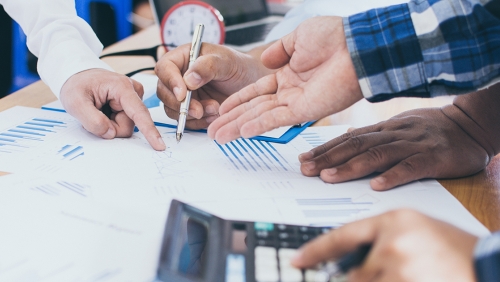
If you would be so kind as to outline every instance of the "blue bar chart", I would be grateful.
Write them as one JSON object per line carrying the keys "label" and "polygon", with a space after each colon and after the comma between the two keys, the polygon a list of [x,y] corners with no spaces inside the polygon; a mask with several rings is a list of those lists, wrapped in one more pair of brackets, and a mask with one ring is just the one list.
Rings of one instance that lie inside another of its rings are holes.
{"label": "blue bar chart", "polygon": [[72,145],[69,144],[64,146],[56,153],[61,157],[62,160],[66,160],[71,161],[75,159],[84,155],[84,151],[82,146]]}
{"label": "blue bar chart", "polygon": [[320,134],[316,132],[302,132],[300,135],[305,141],[313,147],[317,147],[329,141],[330,140],[326,138]]}
{"label": "blue bar chart", "polygon": [[276,176],[276,173],[292,173],[296,171],[283,156],[275,146],[269,142],[241,138],[223,145],[214,142],[230,164],[234,170],[244,173],[259,173],[260,176],[263,173],[270,173]]}
{"label": "blue bar chart", "polygon": [[39,118],[33,118],[1,132],[0,133],[0,153],[5,153],[9,154],[19,152],[23,152],[31,148],[36,147],[51,137],[57,134],[61,130],[67,128],[67,124],[63,121]]}

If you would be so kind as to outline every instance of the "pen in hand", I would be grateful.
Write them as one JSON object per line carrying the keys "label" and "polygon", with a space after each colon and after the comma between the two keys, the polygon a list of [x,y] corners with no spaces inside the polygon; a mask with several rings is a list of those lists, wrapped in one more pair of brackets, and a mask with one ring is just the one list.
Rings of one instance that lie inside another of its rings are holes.
{"label": "pen in hand", "polygon": [[367,255],[370,251],[372,246],[371,244],[362,245],[352,252],[347,254],[334,263],[328,263],[319,270],[314,280],[318,282],[323,281],[329,281],[333,277],[339,276],[341,274],[346,274],[350,269],[361,265]]}
{"label": "pen in hand", "polygon": [[[192,65],[198,57],[199,55],[202,43],[202,38],[204,30],[204,24],[198,24],[195,29],[194,32],[190,51],[189,56],[189,63],[188,68],[191,68]],[[185,99],[181,103],[180,107],[180,111],[176,134],[176,139],[178,143],[181,140],[183,135],[187,117],[191,98],[191,90],[188,90]]]}

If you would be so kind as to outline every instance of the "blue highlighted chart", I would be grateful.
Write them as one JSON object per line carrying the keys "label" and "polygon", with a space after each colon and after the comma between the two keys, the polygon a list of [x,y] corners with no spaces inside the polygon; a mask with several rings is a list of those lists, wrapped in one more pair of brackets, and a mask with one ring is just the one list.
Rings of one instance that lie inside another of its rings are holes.
{"label": "blue highlighted chart", "polygon": [[272,143],[264,141],[240,138],[224,145],[216,144],[220,150],[231,164],[235,170],[243,172],[294,172],[295,170],[281,154]]}
{"label": "blue highlighted chart", "polygon": [[300,135],[304,140],[312,146],[315,147],[317,147],[329,141],[330,140],[326,138],[320,134],[316,132],[302,132]]}
{"label": "blue highlighted chart", "polygon": [[25,122],[9,129],[0,132],[0,153],[10,153],[23,152],[30,148],[39,146],[46,140],[54,135],[59,131],[67,128],[67,124],[62,121],[50,119],[37,118],[33,118]]}
{"label": "blue highlighted chart", "polygon": [[71,161],[79,157],[84,156],[84,150],[82,146],[72,145],[64,145],[57,153],[57,155],[61,157],[61,159]]}

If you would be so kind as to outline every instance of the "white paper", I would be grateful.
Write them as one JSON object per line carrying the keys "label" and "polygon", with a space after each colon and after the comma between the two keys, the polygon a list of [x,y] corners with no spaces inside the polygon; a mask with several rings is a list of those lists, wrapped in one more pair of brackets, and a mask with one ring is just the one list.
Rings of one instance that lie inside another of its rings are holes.
{"label": "white paper", "polygon": [[[488,230],[482,225],[452,196],[436,182],[414,182],[386,192],[375,192],[369,187],[369,178],[337,184],[326,184],[317,177],[303,177],[297,155],[311,149],[315,145],[344,133],[348,126],[337,126],[307,129],[288,144],[277,144],[245,139],[240,139],[220,146],[202,133],[187,132],[180,144],[175,141],[175,129],[158,127],[168,147],[164,152],[154,151],[139,131],[130,138],[101,139],[88,134],[67,114],[23,108],[16,108],[0,114],[0,120],[8,121],[0,133],[34,118],[63,122],[66,127],[57,128],[51,137],[43,136],[42,141],[18,141],[29,148],[2,154],[0,161],[0,169],[19,173],[0,177],[0,214],[12,214],[0,218],[0,242],[10,242],[6,244],[0,243],[0,280],[33,281],[50,277],[53,281],[92,280],[102,276],[111,281],[150,281],[154,275],[166,215],[171,199],[179,199],[226,219],[260,221],[317,226],[336,226],[398,208],[411,208],[448,222],[478,236],[488,234]],[[62,148],[65,144],[82,146],[84,154],[71,161],[54,157],[54,148]],[[49,173],[39,169],[39,164],[57,168]],[[109,225],[132,232],[118,232]],[[44,259],[50,253],[51,260]],[[317,137],[313,143],[311,136]]]}

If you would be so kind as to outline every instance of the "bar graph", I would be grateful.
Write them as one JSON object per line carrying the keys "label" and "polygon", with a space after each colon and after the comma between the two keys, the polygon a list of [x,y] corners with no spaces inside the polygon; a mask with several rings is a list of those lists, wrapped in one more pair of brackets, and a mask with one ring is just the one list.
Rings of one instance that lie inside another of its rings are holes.
{"label": "bar graph", "polygon": [[223,145],[214,142],[229,163],[231,168],[235,171],[243,173],[257,173],[261,176],[267,173],[269,173],[276,178],[277,174],[288,174],[295,173],[296,170],[272,143],[258,140],[246,139],[241,138]]}
{"label": "bar graph", "polygon": [[370,201],[355,201],[351,198],[321,198],[317,199],[296,199],[296,204],[301,208],[303,213],[306,218],[342,218],[355,216],[362,212],[369,211],[374,202]]}
{"label": "bar graph", "polygon": [[82,146],[68,144],[68,145],[63,146],[57,153],[57,154],[62,160],[66,160],[71,161],[79,157],[84,156],[84,150]]}
{"label": "bar graph", "polygon": [[23,152],[31,148],[39,146],[43,142],[57,134],[61,130],[66,129],[68,126],[64,121],[40,118],[32,118],[11,128],[4,130],[0,132],[0,153],[5,153],[9,154]]}
{"label": "bar graph", "polygon": [[59,196],[72,195],[87,198],[91,196],[91,187],[89,186],[71,182],[63,181],[57,181],[57,182],[41,185],[34,186],[30,188],[31,190],[43,193],[50,196]]}
{"label": "bar graph", "polygon": [[300,135],[307,143],[314,147],[317,147],[329,141],[330,140],[326,138],[320,134],[316,132],[302,132]]}

